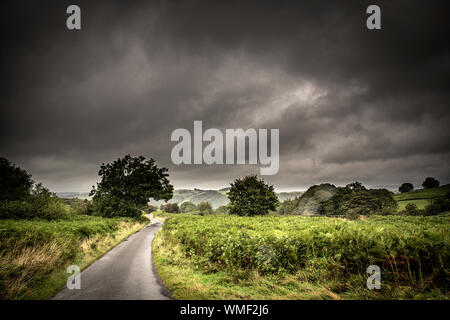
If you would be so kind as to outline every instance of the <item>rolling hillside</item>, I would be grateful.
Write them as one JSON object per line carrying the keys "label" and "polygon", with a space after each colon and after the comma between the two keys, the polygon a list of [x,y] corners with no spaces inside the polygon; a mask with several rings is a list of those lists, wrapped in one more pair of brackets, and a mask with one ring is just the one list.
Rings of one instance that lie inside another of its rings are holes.
{"label": "rolling hillside", "polygon": [[86,199],[90,200],[92,198],[89,196],[89,192],[56,192],[56,195],[61,198],[71,199],[75,198],[82,199]]}
{"label": "rolling hillside", "polygon": [[304,193],[304,191],[294,191],[292,192],[285,192],[277,193],[277,197],[278,196],[280,202],[282,202],[289,199],[292,200],[296,198],[301,197]]}
{"label": "rolling hillside", "polygon": [[281,213],[284,214],[304,215],[308,216],[317,214],[320,206],[320,203],[329,199],[335,194],[337,189],[334,185],[328,183],[316,185],[310,187],[306,192],[302,193],[300,197],[294,198],[289,198],[294,201],[287,202],[282,205],[280,210],[285,212]]}
{"label": "rolling hillside", "polygon": [[399,206],[399,210],[403,210],[408,203],[412,203],[416,204],[419,209],[423,209],[426,205],[430,204],[432,199],[440,196],[444,196],[445,194],[450,193],[450,184],[448,184],[443,186],[435,188],[429,189],[420,189],[409,192],[397,194],[393,197],[398,201]]}
{"label": "rolling hillside", "polygon": [[[298,191],[277,193],[280,202],[290,199],[299,198],[299,214],[314,214],[316,210],[318,201],[325,200],[329,198],[335,191],[332,185],[323,184],[325,185],[314,186],[307,191],[309,192]],[[203,201],[207,201],[212,205],[214,209],[222,205],[226,205],[228,201],[226,194],[230,188],[225,188],[218,190],[203,190],[195,188],[196,189],[178,189],[174,191],[173,197],[169,202],[181,204],[180,203],[187,201],[197,204]],[[394,197],[399,203],[399,210],[403,210],[408,203],[413,203],[417,205],[419,209],[422,209],[431,202],[432,199],[438,196],[442,196],[450,192],[450,184],[436,188],[430,189],[420,189],[405,193],[396,194]],[[90,199],[89,193],[71,192],[58,192],[57,195],[62,198],[69,198]],[[161,205],[165,201],[156,201],[152,200],[150,203],[157,206]]]}
{"label": "rolling hillside", "polygon": [[[229,189],[230,188],[225,188],[218,190],[203,190],[195,188],[193,189],[180,189],[174,190],[173,198],[168,202],[181,204],[182,202],[189,201],[195,204],[205,201],[209,202],[215,210],[219,206],[228,204],[228,199],[226,195]],[[83,193],[79,192],[57,192],[56,195],[61,198],[70,199],[76,198],[81,199],[91,199],[88,192]],[[280,202],[284,201],[288,199],[293,199],[300,196],[305,192],[301,191],[295,191],[291,192],[285,192],[277,193]],[[158,207],[165,202],[163,201],[156,201],[152,199],[149,203]]]}
{"label": "rolling hillside", "polygon": [[[168,202],[181,204],[183,202],[189,201],[195,204],[205,201],[209,202],[213,206],[214,210],[220,206],[228,204],[229,201],[226,195],[229,188],[226,188],[218,190],[182,189],[174,190],[173,198]],[[281,202],[287,199],[294,199],[295,197],[299,197],[304,193],[300,191],[296,191],[294,192],[287,192],[277,193],[280,201]],[[155,206],[159,206],[165,201],[156,201],[152,200],[150,203]]]}

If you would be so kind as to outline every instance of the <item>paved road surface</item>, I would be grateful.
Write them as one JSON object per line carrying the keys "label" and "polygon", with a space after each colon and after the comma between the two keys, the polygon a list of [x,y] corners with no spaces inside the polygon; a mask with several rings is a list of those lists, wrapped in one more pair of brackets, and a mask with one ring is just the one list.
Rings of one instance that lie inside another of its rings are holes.
{"label": "paved road surface", "polygon": [[81,273],[81,289],[75,289],[69,290],[65,285],[63,290],[56,294],[52,299],[65,300],[96,300],[101,299],[108,300],[121,299],[158,300],[169,299],[170,294],[166,288],[160,283],[152,265],[151,250],[152,241],[157,230],[161,227],[162,223],[152,218],[152,223],[145,227],[122,242],[97,261],[90,266]]}

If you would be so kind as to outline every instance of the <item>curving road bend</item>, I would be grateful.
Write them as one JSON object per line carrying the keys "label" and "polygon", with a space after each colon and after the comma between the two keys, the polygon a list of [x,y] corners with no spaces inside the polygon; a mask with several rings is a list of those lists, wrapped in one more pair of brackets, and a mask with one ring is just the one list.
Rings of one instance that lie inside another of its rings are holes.
{"label": "curving road bend", "polygon": [[171,299],[169,290],[162,285],[154,269],[152,262],[152,242],[155,234],[162,225],[161,222],[148,216],[153,222],[123,241],[86,269],[80,274],[81,278],[81,288],[69,290],[66,286],[51,299],[59,300],[164,300]]}

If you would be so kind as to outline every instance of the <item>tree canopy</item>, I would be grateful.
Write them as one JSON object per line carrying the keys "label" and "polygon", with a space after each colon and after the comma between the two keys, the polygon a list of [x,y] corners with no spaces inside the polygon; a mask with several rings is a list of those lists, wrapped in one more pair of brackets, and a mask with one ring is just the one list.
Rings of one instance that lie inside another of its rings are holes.
{"label": "tree canopy", "polygon": [[402,193],[409,192],[414,190],[414,188],[413,184],[409,183],[403,183],[399,188],[399,192]]}
{"label": "tree canopy", "polygon": [[273,186],[267,184],[262,180],[257,178],[257,176],[251,175],[252,176],[247,176],[241,179],[236,179],[231,185],[231,187],[227,195],[230,201],[229,208],[229,213],[244,216],[266,215],[271,210],[275,210],[279,202]]}
{"label": "tree canopy", "polygon": [[[91,193],[95,205],[105,201],[104,205],[97,206],[99,210],[105,212],[105,210],[115,215],[114,210],[120,210],[120,215],[133,216],[138,215],[136,210],[146,206],[150,198],[157,200],[171,200],[173,193],[173,187],[169,182],[166,168],[159,168],[155,163],[154,159],[146,160],[144,156],[134,157],[128,155],[118,159],[111,163],[101,165],[99,172],[102,180],[97,184],[97,188],[93,187]],[[110,211],[111,207],[115,209]]]}
{"label": "tree canopy", "polygon": [[192,211],[196,210],[196,205],[193,203],[189,201],[184,201],[186,202],[181,203],[180,207],[180,211],[183,213],[191,212]]}
{"label": "tree canopy", "polygon": [[423,188],[428,189],[432,188],[439,187],[440,183],[438,180],[432,177],[427,177],[422,184]]}
{"label": "tree canopy", "polygon": [[205,215],[212,214],[214,211],[210,203],[206,201],[202,201],[197,205],[197,209],[201,215]]}
{"label": "tree canopy", "polygon": [[8,159],[0,157],[0,200],[21,200],[26,198],[30,195],[33,184],[34,183],[32,179],[30,174],[26,171],[18,167],[11,163]]}
{"label": "tree canopy", "polygon": [[167,204],[162,204],[160,207],[161,210],[170,213],[178,213],[180,212],[180,208],[177,203],[165,203]]}
{"label": "tree canopy", "polygon": [[387,209],[396,210],[398,206],[397,201],[393,198],[393,193],[386,189],[367,189],[361,184],[350,184],[345,187],[339,187],[333,197],[326,201],[322,201],[319,213],[323,215],[345,215],[356,216],[363,215],[378,214]]}

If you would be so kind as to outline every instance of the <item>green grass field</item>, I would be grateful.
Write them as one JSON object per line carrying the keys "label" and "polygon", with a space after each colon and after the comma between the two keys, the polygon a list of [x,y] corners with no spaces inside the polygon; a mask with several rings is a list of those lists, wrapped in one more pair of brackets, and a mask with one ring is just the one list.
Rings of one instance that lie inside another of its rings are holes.
{"label": "green grass field", "polygon": [[419,209],[424,209],[426,205],[430,204],[433,198],[439,197],[444,195],[450,193],[450,184],[446,185],[437,188],[427,189],[421,189],[409,192],[397,194],[393,197],[398,201],[399,206],[399,210],[403,210],[408,203],[416,204]]}
{"label": "green grass field", "polygon": [[0,220],[0,299],[48,299],[64,285],[69,275],[65,272],[68,265],[76,264],[83,270],[121,241],[147,224],[147,219],[137,220],[125,218],[110,219],[84,215],[71,215],[70,218],[50,221],[46,220]]}
{"label": "green grass field", "polygon": [[407,204],[412,203],[410,204],[415,204],[418,208],[419,209],[424,209],[427,205],[431,204],[432,199],[418,199],[416,200],[406,200],[398,201],[398,210],[404,210]]}
{"label": "green grass field", "polygon": [[[337,218],[285,216],[243,217],[225,215],[205,216],[181,215],[170,215],[155,239],[153,251],[155,265],[163,281],[177,298],[184,299],[427,299],[449,299],[450,261],[449,239],[450,235],[450,219],[448,215],[430,217],[374,216],[364,220],[350,221]],[[369,265],[378,265],[381,269],[382,285],[381,290],[369,290],[366,286],[367,277],[366,270]]]}

